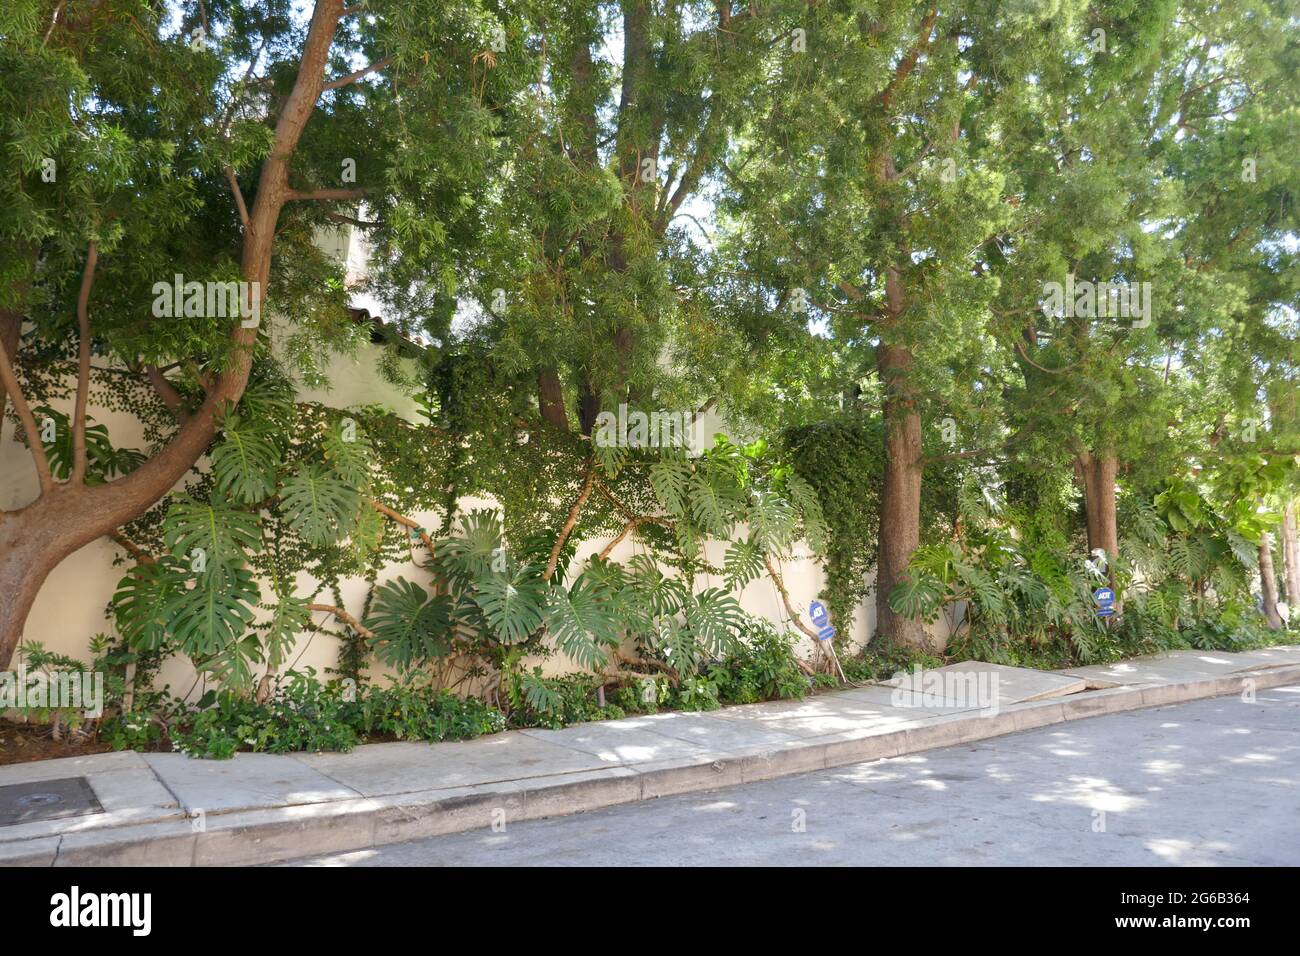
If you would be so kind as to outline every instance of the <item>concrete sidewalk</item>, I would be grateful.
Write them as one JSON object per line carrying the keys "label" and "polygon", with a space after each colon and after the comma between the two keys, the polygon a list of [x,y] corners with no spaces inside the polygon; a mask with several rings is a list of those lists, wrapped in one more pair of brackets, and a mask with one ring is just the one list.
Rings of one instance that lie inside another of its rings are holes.
{"label": "concrete sidewalk", "polygon": [[[178,754],[115,753],[0,767],[0,788],[27,784],[0,804],[0,865],[207,865],[260,863],[364,848],[522,820],[561,815],[667,795],[718,788],[968,742],[1084,717],[1263,689],[1300,680],[1300,646],[1237,653],[1181,651],[1117,664],[1052,672],[964,663],[905,678],[898,686],[874,684],[792,701],[730,707],[709,713],[670,713],[574,726],[560,731],[523,730],[451,744],[387,743],[361,746],[349,754],[239,755],[228,761],[193,760]],[[982,678],[995,688],[995,700],[935,697],[934,688],[961,689],[963,677]]]}

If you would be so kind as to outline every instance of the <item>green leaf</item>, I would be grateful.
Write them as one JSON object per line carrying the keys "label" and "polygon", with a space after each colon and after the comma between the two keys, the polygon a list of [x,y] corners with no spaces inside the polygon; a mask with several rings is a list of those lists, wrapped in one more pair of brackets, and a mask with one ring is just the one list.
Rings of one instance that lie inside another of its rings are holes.
{"label": "green leaf", "polygon": [[707,653],[716,657],[721,657],[734,648],[738,633],[744,622],[744,613],[737,599],[729,593],[719,588],[709,588],[701,592],[685,605],[685,622],[692,636]]}
{"label": "green leaf", "polygon": [[460,584],[467,585],[474,580],[492,573],[492,565],[500,556],[503,540],[500,515],[495,511],[488,509],[475,509],[461,519],[461,533],[441,543],[439,549],[450,576]]}
{"label": "green leaf", "polygon": [[599,591],[590,580],[580,577],[569,591],[554,584],[548,591],[544,619],[549,632],[554,636],[559,649],[581,666],[587,668],[595,668],[603,665],[607,658],[604,646],[617,646],[619,640],[618,621],[600,598]]}
{"label": "green leaf", "polygon": [[746,584],[760,576],[764,570],[764,551],[755,543],[751,537],[748,541],[733,541],[724,556],[724,575],[728,587],[734,590],[742,589]]}
{"label": "green leaf", "polygon": [[940,609],[946,589],[941,581],[931,575],[923,573],[909,573],[894,587],[889,596],[890,607],[897,613],[907,618],[920,619],[929,619]]}
{"label": "green leaf", "polygon": [[272,615],[263,638],[266,662],[270,667],[277,668],[282,665],[297,639],[298,635],[309,628],[311,623],[311,613],[307,606],[308,600],[292,595],[282,595],[272,609]]}
{"label": "green leaf", "polygon": [[498,640],[504,643],[514,643],[528,637],[542,622],[542,611],[545,600],[545,588],[540,578],[541,569],[531,563],[506,572],[491,572],[474,579],[473,599],[480,608]]}
{"label": "green leaf", "polygon": [[689,496],[688,491],[691,474],[691,465],[679,459],[665,459],[655,462],[650,469],[650,482],[657,498],[666,513],[675,517],[686,517]]}
{"label": "green leaf", "polygon": [[705,531],[718,537],[726,537],[735,523],[731,511],[734,501],[727,493],[725,485],[709,478],[704,472],[697,472],[692,478],[690,484],[690,506],[693,520]]}
{"label": "green leaf", "polygon": [[370,643],[377,656],[385,663],[404,669],[446,656],[451,651],[452,598],[441,594],[432,597],[418,585],[400,577],[376,588],[371,610],[363,624],[376,635]]}
{"label": "green leaf", "polygon": [[241,565],[246,559],[248,551],[258,551],[261,546],[260,524],[256,514],[227,507],[216,507],[209,503],[186,499],[172,503],[162,524],[163,537],[168,550],[179,558],[190,561],[196,557],[196,551],[202,555],[202,560],[209,570],[220,564]]}
{"label": "green leaf", "polygon": [[341,538],[351,525],[360,502],[359,495],[354,488],[335,477],[323,466],[306,463],[293,475],[284,482],[280,492],[281,508],[289,524],[309,545],[321,546],[333,543]]}
{"label": "green leaf", "polygon": [[365,487],[370,481],[374,453],[367,437],[360,431],[355,419],[345,417],[327,428],[323,443],[324,454],[335,474],[340,480],[357,488]]}
{"label": "green leaf", "polygon": [[174,591],[165,609],[170,634],[188,657],[199,658],[219,654],[232,643],[242,638],[254,619],[254,606],[261,595],[251,570],[218,564],[207,573],[194,577],[194,587]]}
{"label": "green leaf", "polygon": [[781,555],[787,550],[794,536],[794,514],[787,500],[771,492],[756,492],[746,514],[751,538],[763,551]]}
{"label": "green leaf", "polygon": [[177,592],[184,587],[188,577],[179,562],[169,556],[165,556],[156,562],[136,565],[120,581],[111,602],[115,622],[119,631],[131,647],[144,650],[159,650],[168,637],[167,606]]}
{"label": "green leaf", "polygon": [[787,477],[786,488],[790,501],[802,517],[805,537],[810,547],[817,553],[825,552],[827,543],[827,528],[819,497],[809,483],[797,475]]}
{"label": "green leaf", "polygon": [[281,461],[281,452],[270,428],[264,425],[251,425],[232,415],[223,426],[223,438],[214,448],[211,454],[215,490],[219,496],[244,504],[253,504],[271,497],[275,492],[277,472]]}

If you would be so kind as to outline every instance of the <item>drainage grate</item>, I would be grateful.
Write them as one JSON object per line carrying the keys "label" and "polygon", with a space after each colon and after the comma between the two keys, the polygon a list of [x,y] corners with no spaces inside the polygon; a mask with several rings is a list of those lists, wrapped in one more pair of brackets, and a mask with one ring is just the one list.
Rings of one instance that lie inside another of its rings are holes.
{"label": "drainage grate", "polygon": [[0,786],[0,827],[33,822],[59,819],[103,812],[102,808],[85,777],[71,777],[39,782]]}

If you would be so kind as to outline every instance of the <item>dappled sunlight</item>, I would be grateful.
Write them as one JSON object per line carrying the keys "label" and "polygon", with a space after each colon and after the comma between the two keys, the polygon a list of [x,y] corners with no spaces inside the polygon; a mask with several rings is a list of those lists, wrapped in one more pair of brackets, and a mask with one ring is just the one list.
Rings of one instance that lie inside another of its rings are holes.
{"label": "dappled sunlight", "polygon": [[1164,862],[1173,865],[1204,865],[1206,861],[1199,858],[1200,853],[1231,853],[1234,845],[1221,841],[1200,843],[1179,839],[1155,839],[1144,842],[1145,847]]}
{"label": "dappled sunlight", "polygon": [[1126,793],[1108,780],[1097,777],[1071,776],[1059,784],[1054,792],[1034,794],[1030,800],[1044,803],[1065,802],[1095,810],[1116,813],[1138,809],[1147,803],[1143,798]]}
{"label": "dappled sunlight", "polygon": [[1145,772],[1161,775],[1173,774],[1184,769],[1185,765],[1181,763],[1173,761],[1156,759],[1148,762],[1144,765]]}

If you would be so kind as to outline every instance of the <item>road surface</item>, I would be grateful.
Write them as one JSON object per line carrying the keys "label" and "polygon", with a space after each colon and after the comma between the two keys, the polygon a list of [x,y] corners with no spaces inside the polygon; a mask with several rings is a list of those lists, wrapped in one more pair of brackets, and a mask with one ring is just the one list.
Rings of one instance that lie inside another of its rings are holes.
{"label": "road surface", "polygon": [[1300,865],[1300,685],[1260,691],[1255,703],[1229,697],[1082,720],[970,744],[725,789],[654,800],[560,818],[506,824],[502,833],[485,829],[298,862],[322,866],[655,865]]}

